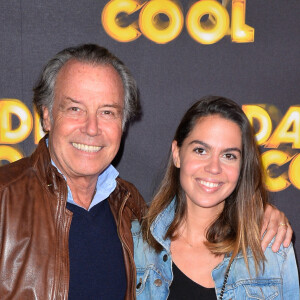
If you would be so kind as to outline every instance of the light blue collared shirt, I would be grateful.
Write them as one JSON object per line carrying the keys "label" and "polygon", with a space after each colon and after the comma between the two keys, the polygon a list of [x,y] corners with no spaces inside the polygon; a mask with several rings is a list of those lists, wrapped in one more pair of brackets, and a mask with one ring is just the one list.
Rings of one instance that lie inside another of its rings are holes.
{"label": "light blue collared shirt", "polygon": [[[113,192],[116,187],[117,184],[116,179],[117,178],[119,174],[117,170],[111,165],[109,165],[99,176],[97,181],[96,188],[96,192],[88,209],[89,210],[94,206],[104,200]],[[82,207],[76,203],[73,199],[72,193],[68,185],[68,191],[67,202]],[[57,170],[61,173],[59,169],[55,166],[54,162],[52,161],[53,165],[57,168]]]}
{"label": "light blue collared shirt", "polygon": [[[88,209],[89,210],[94,206],[109,197],[109,196],[115,189],[117,184],[116,179],[118,177],[119,173],[111,164],[98,176],[98,178],[96,186],[96,192]],[[68,191],[67,202],[68,202],[77,206],[82,207],[74,201],[69,185],[68,187]],[[66,179],[64,175],[55,164],[51,158],[51,161],[52,165],[56,167],[56,168],[64,177]],[[48,145],[48,138],[46,141],[47,147]]]}

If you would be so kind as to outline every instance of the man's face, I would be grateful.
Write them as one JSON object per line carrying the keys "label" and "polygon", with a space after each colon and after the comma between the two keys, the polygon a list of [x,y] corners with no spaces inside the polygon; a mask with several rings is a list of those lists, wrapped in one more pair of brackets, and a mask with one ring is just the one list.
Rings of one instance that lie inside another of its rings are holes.
{"label": "man's face", "polygon": [[47,108],[44,108],[43,116],[44,118],[44,127],[49,133],[49,149],[52,160],[64,175],[68,178],[75,178],[82,177],[86,179],[97,178],[100,173],[111,163],[118,151],[122,134],[122,120],[124,104],[124,93],[122,81],[118,73],[112,66],[98,65],[92,65],[74,60],[69,60],[58,73],[55,88],[55,94],[52,114],[53,120],[51,123],[50,113]]}

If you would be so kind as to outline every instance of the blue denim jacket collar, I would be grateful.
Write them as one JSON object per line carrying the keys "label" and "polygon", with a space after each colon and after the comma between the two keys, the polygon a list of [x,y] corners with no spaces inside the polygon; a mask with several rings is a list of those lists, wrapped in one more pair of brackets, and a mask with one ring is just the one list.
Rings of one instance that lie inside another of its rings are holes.
{"label": "blue denim jacket collar", "polygon": [[[166,234],[169,227],[174,219],[175,215],[176,201],[176,197],[174,197],[172,201],[170,203],[157,217],[152,224],[150,228],[150,230],[152,234],[156,241],[160,243],[167,252],[170,253],[170,249],[171,241],[169,238],[165,239],[164,238]],[[217,269],[223,265],[223,263],[227,265],[231,257],[231,254],[229,254],[225,256],[223,260],[216,268]],[[247,254],[248,258],[252,257],[252,252],[249,250],[247,250]],[[238,253],[236,257],[237,258],[243,258],[243,257],[242,253]]]}
{"label": "blue denim jacket collar", "polygon": [[152,224],[150,228],[150,230],[153,236],[156,240],[156,241],[160,243],[166,251],[170,254],[170,247],[171,241],[169,238],[165,239],[164,238],[167,232],[167,231],[173,220],[175,215],[175,210],[176,200],[177,199],[173,198],[172,202],[160,213]]}

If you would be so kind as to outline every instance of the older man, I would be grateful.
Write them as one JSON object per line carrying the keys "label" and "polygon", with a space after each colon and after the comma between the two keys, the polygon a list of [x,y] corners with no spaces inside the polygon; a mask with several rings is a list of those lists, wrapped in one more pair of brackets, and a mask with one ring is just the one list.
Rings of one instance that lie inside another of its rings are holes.
{"label": "older man", "polygon": [[[85,45],[66,49],[56,55],[46,66],[34,91],[34,103],[40,115],[44,131],[48,133],[40,142],[35,152],[29,157],[0,168],[0,299],[134,299],[136,285],[132,238],[130,233],[131,219],[141,219],[146,207],[142,198],[134,186],[118,177],[118,173],[111,164],[118,151],[122,134],[128,120],[133,117],[139,104],[135,82],[122,62],[105,49],[96,45]],[[282,214],[274,212],[272,229],[266,236],[270,239],[279,222],[287,222]],[[282,241],[286,232],[285,226],[279,226],[278,243]],[[289,242],[291,233],[290,228],[285,238],[285,243]]]}
{"label": "older man", "polygon": [[131,219],[140,219],[145,208],[145,203],[133,185],[117,177],[118,173],[110,164],[118,151],[123,130],[127,122],[134,114],[138,105],[137,94],[135,82],[122,62],[105,49],[94,45],[85,45],[80,47],[67,49],[61,52],[48,63],[34,92],[34,102],[40,114],[44,130],[49,133],[39,144],[33,155],[1,169],[0,206],[0,299],[68,299],[125,299],[133,299],[135,290],[135,270],[133,260],[133,248],[130,233]]}

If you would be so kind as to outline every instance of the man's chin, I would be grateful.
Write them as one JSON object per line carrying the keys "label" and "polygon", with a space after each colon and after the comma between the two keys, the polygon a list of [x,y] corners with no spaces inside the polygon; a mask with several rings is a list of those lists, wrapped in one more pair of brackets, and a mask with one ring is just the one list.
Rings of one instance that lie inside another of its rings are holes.
{"label": "man's chin", "polygon": [[89,165],[83,164],[81,165],[77,165],[75,170],[75,168],[74,167],[73,172],[79,177],[91,177],[95,176],[97,177],[108,167],[100,166],[95,166],[95,164]]}

